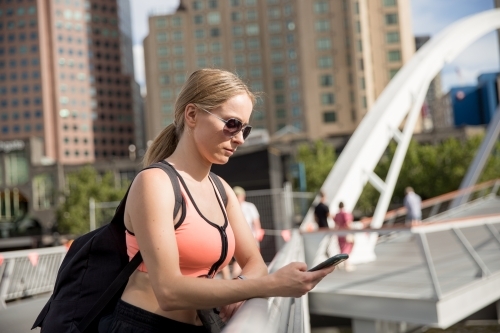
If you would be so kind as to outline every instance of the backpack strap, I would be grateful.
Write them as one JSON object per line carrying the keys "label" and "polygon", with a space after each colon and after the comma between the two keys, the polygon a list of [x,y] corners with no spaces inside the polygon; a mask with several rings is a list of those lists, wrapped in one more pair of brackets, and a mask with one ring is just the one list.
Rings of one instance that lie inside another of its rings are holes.
{"label": "backpack strap", "polygon": [[[101,296],[91,309],[80,322],[78,325],[78,330],[83,333],[95,319],[100,314],[110,301],[116,294],[127,282],[132,273],[135,271],[142,261],[142,255],[139,250],[131,261],[126,265],[112,283]],[[175,199],[174,210],[173,214],[174,220],[179,211],[184,204],[178,179],[173,167],[166,162],[162,163],[155,163],[140,171],[155,168],[159,168],[166,172],[170,179],[173,187]],[[131,185],[130,185],[115,214],[112,221],[116,223],[120,221],[123,225],[126,201]]]}
{"label": "backpack strap", "polygon": [[227,207],[228,199],[227,194],[225,190],[225,188],[220,179],[215,173],[211,172],[210,171],[210,176],[213,181],[215,184],[223,201],[224,205],[224,207]]}

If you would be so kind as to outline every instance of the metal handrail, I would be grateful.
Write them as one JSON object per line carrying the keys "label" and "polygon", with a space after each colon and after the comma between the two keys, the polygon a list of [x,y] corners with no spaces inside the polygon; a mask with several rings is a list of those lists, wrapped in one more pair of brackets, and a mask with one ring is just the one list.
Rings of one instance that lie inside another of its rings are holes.
{"label": "metal handrail", "polygon": [[53,290],[58,270],[67,251],[65,246],[56,247],[6,252],[0,253],[3,258],[3,262],[0,266],[0,307],[6,307],[6,302],[20,298],[26,297],[49,292]]}
{"label": "metal handrail", "polygon": [[[287,332],[296,333],[310,333],[307,294],[300,298],[280,297],[272,297],[268,299],[253,299],[246,301],[229,322],[223,331],[225,333],[242,332],[283,333]],[[293,230],[291,238],[278,253],[268,267],[269,274],[294,261],[305,261],[303,241],[299,230]],[[247,320],[251,317],[251,321]]]}
{"label": "metal handrail", "polygon": [[[431,208],[431,213],[430,211],[429,217],[437,214],[441,205],[446,202],[450,202],[456,198],[464,195],[474,193],[485,190],[492,187],[492,191],[487,194],[496,194],[500,185],[500,179],[494,179],[470,187],[459,190],[454,191],[423,201],[421,205],[422,210],[429,208]],[[406,207],[401,207],[387,212],[384,218],[384,222],[390,224],[397,218],[406,215],[407,211]],[[363,220],[363,223],[369,224],[372,219],[371,217]]]}

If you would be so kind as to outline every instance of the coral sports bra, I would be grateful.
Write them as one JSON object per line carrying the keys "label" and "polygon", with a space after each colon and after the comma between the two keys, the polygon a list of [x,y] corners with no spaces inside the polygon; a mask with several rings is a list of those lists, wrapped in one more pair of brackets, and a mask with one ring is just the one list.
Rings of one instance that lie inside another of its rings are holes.
{"label": "coral sports bra", "polygon": [[[181,273],[186,276],[198,277],[205,276],[212,277],[229,263],[234,254],[235,246],[235,241],[233,232],[228,220],[225,208],[220,198],[212,179],[209,178],[224,216],[225,222],[223,226],[219,226],[205,218],[198,208],[185,183],[180,174],[176,171],[178,177],[181,185],[181,192],[185,205],[185,214],[175,226],[175,233],[179,255],[179,262]],[[139,247],[135,235],[126,229],[126,238],[127,252],[130,261],[139,250]],[[138,268],[139,271],[146,272],[148,271],[143,261]]]}

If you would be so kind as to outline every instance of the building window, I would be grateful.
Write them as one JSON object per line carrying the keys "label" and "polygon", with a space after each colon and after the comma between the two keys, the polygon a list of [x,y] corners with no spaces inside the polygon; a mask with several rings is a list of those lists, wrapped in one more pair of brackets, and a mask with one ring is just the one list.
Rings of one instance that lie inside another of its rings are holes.
{"label": "building window", "polygon": [[197,1],[193,1],[193,9],[195,10],[199,10],[203,9],[203,1],[199,0],[195,0]]}
{"label": "building window", "polygon": [[280,8],[276,7],[272,7],[268,9],[268,17],[271,19],[279,19],[281,15],[281,13]]}
{"label": "building window", "polygon": [[220,22],[220,13],[218,12],[211,12],[207,14],[207,22],[212,25],[219,24]]}
{"label": "building window", "polygon": [[280,79],[276,79],[278,80],[274,80],[274,88],[277,89],[283,89],[285,85],[284,82],[284,80]]}
{"label": "building window", "polygon": [[161,61],[160,62],[160,70],[164,71],[169,70],[170,66],[170,65],[169,61],[163,60]]}
{"label": "building window", "polygon": [[323,56],[319,58],[318,59],[318,67],[321,68],[329,68],[333,67],[333,60],[331,56]]}
{"label": "building window", "polygon": [[246,27],[246,34],[249,36],[254,36],[259,34],[259,28],[258,24],[248,24]]}
{"label": "building window", "polygon": [[246,60],[245,57],[245,55],[241,54],[236,54],[234,57],[234,61],[235,65],[244,65]]}
{"label": "building window", "polygon": [[212,28],[210,31],[211,38],[212,37],[218,37],[220,36],[220,32],[219,28]]}
{"label": "building window", "polygon": [[325,93],[321,94],[321,101],[322,105],[331,105],[335,103],[335,97],[333,93]]}
{"label": "building window", "polygon": [[320,86],[325,87],[333,86],[333,76],[329,74],[325,74],[320,76]]}
{"label": "building window", "polygon": [[317,40],[317,49],[320,50],[327,50],[331,49],[331,42],[329,38],[322,38]]}
{"label": "building window", "polygon": [[233,36],[242,36],[243,34],[243,27],[241,26],[235,26],[232,28],[232,32]]}
{"label": "building window", "polygon": [[257,11],[255,10],[249,10],[248,12],[247,10],[246,16],[248,21],[252,21],[257,20],[258,16]]}
{"label": "building window", "polygon": [[281,119],[286,118],[286,110],[282,109],[277,109],[276,112],[276,118]]}
{"label": "building window", "polygon": [[301,109],[299,106],[293,106],[292,109],[292,116],[297,117],[301,115],[302,114]]}
{"label": "building window", "polygon": [[259,53],[250,53],[249,56],[249,63],[254,64],[259,64],[261,61],[261,57]]}
{"label": "building window", "polygon": [[386,14],[385,17],[385,21],[386,25],[393,25],[398,24],[398,14],[396,13],[392,13],[394,14]]}
{"label": "building window", "polygon": [[389,62],[397,62],[401,61],[401,52],[398,50],[388,51],[388,58]]}
{"label": "building window", "polygon": [[279,62],[283,61],[284,58],[283,53],[282,51],[273,51],[271,54],[271,60],[274,62]]}
{"label": "building window", "polygon": [[385,7],[390,7],[395,6],[397,5],[397,1],[395,0],[383,0],[383,3]]}
{"label": "building window", "polygon": [[315,27],[316,31],[321,32],[325,31],[329,31],[330,29],[330,22],[327,20],[320,20],[315,23]]}
{"label": "building window", "polygon": [[167,46],[160,46],[158,49],[158,56],[160,57],[164,57],[168,56],[168,50]]}
{"label": "building window", "polygon": [[205,53],[206,51],[206,44],[204,43],[200,43],[196,45],[196,52],[200,54]]}
{"label": "building window", "polygon": [[214,9],[216,9],[218,6],[218,1],[216,0],[209,0],[208,3],[208,7]]}
{"label": "building window", "polygon": [[314,4],[314,12],[318,14],[327,13],[329,10],[329,4],[327,1],[321,0],[323,1],[316,1]]}
{"label": "building window", "polygon": [[173,38],[175,41],[179,41],[183,39],[183,32],[181,31],[174,31],[173,34]]}
{"label": "building window", "polygon": [[199,29],[195,31],[195,37],[199,39],[202,38],[206,37],[205,36],[205,31],[200,29]]}
{"label": "building window", "polygon": [[184,53],[184,47],[181,45],[176,45],[174,48],[174,54],[177,55],[183,55]]}
{"label": "building window", "polygon": [[388,32],[386,35],[386,42],[389,44],[399,43],[400,41],[400,36],[399,32]]}
{"label": "building window", "polygon": [[182,17],[176,16],[175,16],[171,18],[171,23],[173,27],[177,27],[182,25]]}
{"label": "building window", "polygon": [[256,38],[251,38],[247,40],[247,45],[249,49],[258,49],[260,47],[260,43],[258,39]]}
{"label": "building window", "polygon": [[277,33],[281,32],[281,22],[271,22],[269,26],[269,31],[272,33]]}
{"label": "building window", "polygon": [[252,67],[250,70],[250,77],[253,78],[260,78],[262,75],[262,71],[260,67]]}
{"label": "building window", "polygon": [[215,53],[220,52],[221,50],[221,43],[217,41],[218,42],[212,42],[211,45],[211,51]]}
{"label": "building window", "polygon": [[197,66],[200,68],[205,68],[207,66],[206,59],[207,58],[198,58],[197,61]]}
{"label": "building window", "polygon": [[282,94],[277,94],[279,95],[275,95],[275,103],[278,104],[284,104],[285,102],[285,96]]}
{"label": "building window", "polygon": [[233,43],[233,49],[237,50],[241,50],[244,49],[244,41],[242,40],[234,40]]}
{"label": "building window", "polygon": [[[167,21],[165,17],[158,17],[156,20],[156,27],[159,28],[165,28],[167,24]],[[61,24],[62,26],[62,23]]]}
{"label": "building window", "polygon": [[336,122],[336,112],[333,111],[323,112],[323,122],[326,123],[332,123]]}
{"label": "building window", "polygon": [[366,86],[365,79],[363,76],[361,79],[360,77],[360,88],[363,90],[365,90]]}
{"label": "building window", "polygon": [[272,36],[271,39],[271,46],[274,47],[281,47],[283,44],[283,40],[281,36]]}
{"label": "building window", "polygon": [[241,21],[241,13],[239,12],[232,12],[231,14],[231,18],[233,22],[237,22]]}

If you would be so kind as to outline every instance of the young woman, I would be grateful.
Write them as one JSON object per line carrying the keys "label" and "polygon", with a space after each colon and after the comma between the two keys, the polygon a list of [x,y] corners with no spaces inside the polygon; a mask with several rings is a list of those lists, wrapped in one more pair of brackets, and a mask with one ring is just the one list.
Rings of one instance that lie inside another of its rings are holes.
{"label": "young woman", "polygon": [[[334,270],[330,268],[314,272],[307,272],[306,263],[292,263],[270,275],[256,245],[253,235],[248,227],[235,194],[227,183],[222,181],[229,200],[225,208],[209,174],[212,164],[224,164],[244,141],[252,127],[248,125],[255,101],[255,97],[241,80],[232,73],[215,69],[203,69],[192,73],[176,100],[174,122],[163,130],[149,148],[144,161],[145,166],[164,160],[173,166],[178,173],[183,197],[186,204],[184,216],[173,218],[174,194],[170,179],[161,169],[149,169],[140,173],[133,182],[126,204],[125,223],[127,230],[127,249],[131,258],[140,248],[144,262],[131,276],[113,315],[108,332],[156,332],[160,329],[166,332],[206,332],[197,314],[197,309],[220,307],[223,320],[228,320],[241,302],[249,298],[278,296],[299,297],[311,290],[319,281]],[[234,256],[241,267],[244,278],[232,280],[212,279]]]}

